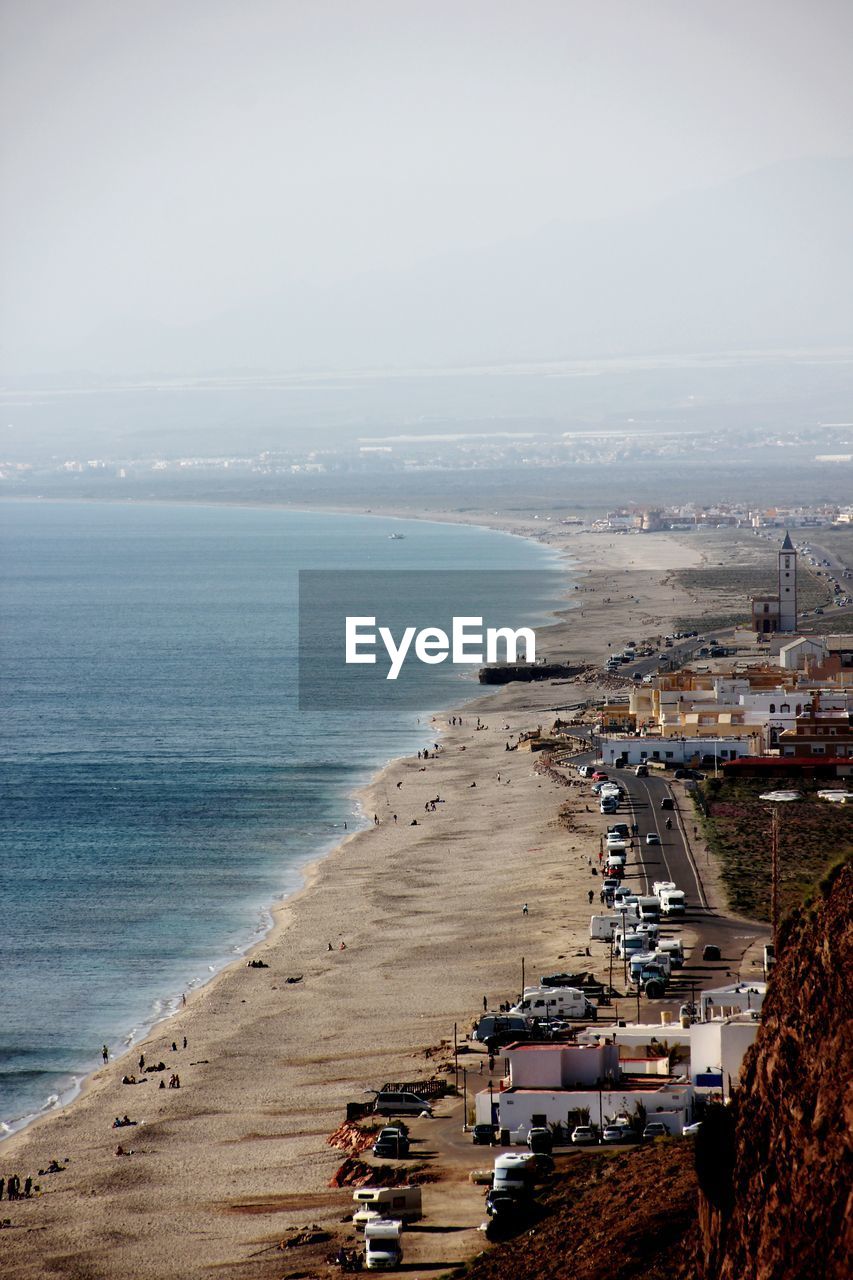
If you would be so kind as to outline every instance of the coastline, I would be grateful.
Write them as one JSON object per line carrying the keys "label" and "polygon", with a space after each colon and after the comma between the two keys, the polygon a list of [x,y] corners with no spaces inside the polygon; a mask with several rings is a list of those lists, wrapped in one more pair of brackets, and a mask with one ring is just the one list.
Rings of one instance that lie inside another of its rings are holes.
{"label": "coastline", "polygon": [[[358,824],[346,834],[329,835],[286,870],[299,881],[295,886],[256,903],[257,922],[250,933],[211,960],[208,974],[188,980],[183,993],[177,989],[153,995],[151,1013],[141,1014],[133,1026],[120,1033],[124,1048],[111,1039],[110,1063],[130,1063],[141,1048],[182,1012],[182,998],[188,1004],[203,990],[216,983],[229,969],[238,968],[255,954],[276,931],[279,913],[307,887],[312,875],[321,864],[369,824],[364,798],[375,788],[393,765],[399,764],[408,757],[376,753],[381,757],[363,768],[364,777],[346,795],[352,807],[342,825],[355,819]],[[303,514],[360,516],[367,520],[387,519],[444,525],[450,522],[428,512],[415,515],[403,512],[393,514],[380,510],[365,512],[339,508],[296,507],[288,504],[201,501],[135,500],[84,498],[11,497],[6,501],[30,503],[172,507],[187,506],[215,510],[221,506],[246,510],[284,510]],[[54,1098],[48,1097],[40,1108],[6,1121],[0,1128],[0,1165],[8,1143],[38,1123],[61,1114],[90,1089],[101,1068],[93,1056],[88,1067],[69,1068],[67,1075],[72,1079]],[[559,608],[563,592],[562,587],[545,613],[546,620],[535,625],[537,634],[559,625]],[[550,547],[552,563],[543,567],[564,576],[571,571],[565,555]],[[463,706],[486,695],[474,678],[460,686],[465,690]],[[437,711],[411,711],[413,718],[428,720],[457,708],[455,697]],[[470,525],[490,532],[530,539],[528,534],[503,529],[478,521]],[[418,735],[413,724],[411,734],[413,741]]]}
{"label": "coastline", "polygon": [[[290,1193],[298,1202],[273,1208],[278,1234],[319,1195],[325,1209],[338,1216],[345,1199],[323,1190],[337,1160],[323,1141],[342,1117],[343,1102],[360,1098],[367,1082],[378,1088],[396,1068],[404,1079],[423,1072],[423,1053],[476,1010],[481,989],[514,989],[517,948],[511,965],[480,933],[480,910],[502,923],[502,938],[518,933],[517,904],[532,897],[549,869],[565,880],[564,833],[553,833],[556,787],[534,773],[531,757],[513,757],[512,794],[487,774],[503,761],[504,722],[516,732],[555,698],[553,687],[509,686],[465,701],[462,717],[480,714],[502,721],[477,735],[442,726],[447,752],[423,769],[411,757],[390,761],[363,789],[364,810],[379,812],[386,783],[400,780],[405,790],[430,795],[433,775],[441,778],[456,811],[474,806],[500,829],[483,841],[484,827],[459,833],[437,818],[414,832],[388,822],[354,833],[302,869],[303,886],[274,907],[271,931],[191,995],[185,1008],[163,1019],[134,1048],[169,1061],[169,1035],[188,1036],[189,1051],[171,1059],[185,1074],[182,1091],[156,1097],[161,1104],[131,1136],[152,1146],[118,1169],[108,1117],[138,1104],[139,1089],[117,1084],[121,1069],[112,1063],[89,1076],[72,1102],[40,1116],[0,1145],[4,1166],[45,1163],[55,1155],[75,1152],[66,1174],[56,1176],[79,1205],[91,1167],[111,1206],[134,1201],[136,1169],[150,1158],[180,1199],[171,1171],[173,1157],[203,1185],[218,1185],[214,1257],[224,1248],[236,1269],[235,1250],[245,1243],[245,1211],[235,1208],[217,1170],[198,1170],[199,1153],[247,1143],[265,1157],[241,1172],[242,1200],[268,1197],[281,1170],[268,1159],[275,1140],[299,1150],[299,1160],[287,1170],[299,1189]],[[93,1252],[53,1191],[60,1189],[48,1181],[40,1199],[24,1205],[23,1235],[46,1228],[70,1250],[56,1273],[74,1275],[70,1258],[83,1248],[91,1275],[135,1275],[132,1252],[103,1243]],[[294,1022],[326,1047],[322,1055],[304,1060],[312,1080],[292,1079],[297,1064],[279,1061],[260,1031],[278,1016]],[[417,972],[434,960],[434,944],[443,934],[450,953],[470,971],[443,995]],[[180,1248],[180,1231],[169,1230],[162,1242],[181,1256],[153,1254],[137,1233],[133,1247],[146,1249],[146,1265],[171,1266],[173,1276],[201,1274],[201,1263]],[[257,1128],[239,1135],[241,1111],[225,1063],[237,1069],[243,1058],[263,1063],[264,1078],[236,1091]],[[549,846],[537,845],[534,864],[510,859],[498,870],[492,864],[493,849],[509,849],[525,825]],[[381,997],[396,967],[408,975],[411,994],[390,1010]],[[270,1073],[282,1082],[286,1096],[303,1099],[302,1110],[276,1107],[265,1076]],[[97,1241],[107,1236],[110,1211],[99,1204],[90,1226]],[[16,1246],[14,1275],[42,1274]],[[452,866],[438,856],[452,843],[473,863]],[[201,1114],[210,1116],[216,1134],[186,1135]],[[312,1012],[299,1007],[311,985],[320,989],[321,1005]],[[582,629],[589,649],[603,641],[588,618]],[[245,970],[246,957],[265,956],[270,970]],[[305,974],[304,983],[284,989],[285,969]],[[545,934],[561,928],[551,903]],[[555,642],[565,617],[543,628]],[[362,923],[365,914],[382,929],[379,937]],[[152,1111],[154,1083],[146,1090],[145,1111]],[[206,1100],[200,1113],[188,1099],[201,1094]],[[464,1233],[461,1257],[477,1241]],[[401,858],[406,873],[395,878],[392,864]],[[168,1145],[183,1130],[180,1155]],[[359,873],[351,894],[345,882],[355,869]],[[325,949],[346,940],[346,953]],[[404,900],[406,928],[396,918]],[[264,991],[273,1014],[256,998]],[[156,1195],[149,1208],[160,1222]],[[287,1132],[263,1132],[273,1122]],[[324,1075],[328,1098],[318,1098]],[[202,1201],[210,1215],[210,1194]]]}

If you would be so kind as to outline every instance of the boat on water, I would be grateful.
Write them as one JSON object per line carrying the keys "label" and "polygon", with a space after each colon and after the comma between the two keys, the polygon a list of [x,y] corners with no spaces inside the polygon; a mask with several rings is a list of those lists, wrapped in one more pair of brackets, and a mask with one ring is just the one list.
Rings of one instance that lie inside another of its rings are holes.
{"label": "boat on water", "polygon": [[389,540],[404,540],[406,535],[398,532],[394,532],[388,536]]}

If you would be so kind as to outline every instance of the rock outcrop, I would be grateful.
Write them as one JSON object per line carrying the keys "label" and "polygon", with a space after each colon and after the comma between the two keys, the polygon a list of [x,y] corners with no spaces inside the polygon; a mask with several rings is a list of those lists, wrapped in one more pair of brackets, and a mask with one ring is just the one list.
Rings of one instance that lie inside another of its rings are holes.
{"label": "rock outcrop", "polygon": [[847,1280],[853,1272],[853,1142],[853,864],[849,860],[826,879],[820,900],[797,911],[780,933],[779,959],[764,1006],[760,1033],[745,1063],[740,1086],[730,1107],[710,1109],[697,1145],[697,1172],[699,1179],[699,1238],[695,1267],[697,1280]]}

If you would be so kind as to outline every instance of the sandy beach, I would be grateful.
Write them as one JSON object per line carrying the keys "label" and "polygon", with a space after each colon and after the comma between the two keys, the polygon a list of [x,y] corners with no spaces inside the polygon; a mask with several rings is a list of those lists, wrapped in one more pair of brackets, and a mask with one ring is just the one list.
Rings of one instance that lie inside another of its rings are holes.
{"label": "sandy beach", "polygon": [[[33,1176],[41,1192],[0,1208],[3,1274],[12,1277],[170,1278],[331,1274],[332,1268],[299,1271],[299,1252],[279,1253],[276,1243],[313,1222],[340,1238],[351,1193],[327,1185],[344,1156],[325,1140],[344,1118],[345,1106],[388,1081],[426,1078],[446,1060],[455,1022],[462,1037],[487,996],[491,1005],[518,993],[522,955],[529,975],[564,966],[585,953],[590,856],[597,819],[579,802],[572,830],[557,815],[576,792],[538,771],[534,754],[504,749],[522,731],[553,722],[553,708],[577,703],[603,686],[561,682],[555,685],[507,686],[460,709],[462,725],[450,725],[452,712],[423,727],[430,760],[397,760],[372,781],[362,797],[364,812],[380,821],[350,838],[308,871],[304,888],[277,911],[274,928],[252,955],[269,968],[248,968],[245,959],[220,974],[140,1045],[95,1073],[77,1099],[0,1144],[0,1175]],[[699,564],[699,551],[670,535],[622,538],[549,531],[548,542],[569,552],[574,561],[572,610],[543,635],[542,653],[574,662],[600,661],[610,642],[659,633],[687,602],[668,571]],[[467,1183],[467,1167],[437,1158],[423,1196],[426,1219],[453,1223],[456,1229],[439,1237],[413,1232],[406,1256],[432,1273],[481,1249],[482,1194]],[[435,1121],[416,1120],[411,1128],[426,1152]],[[439,1104],[436,1115],[462,1120],[462,1103],[456,1099]],[[140,1054],[166,1072],[143,1075],[136,1065]],[[519,521],[494,522],[521,534],[541,533]],[[127,1113],[136,1126],[114,1131],[113,1119]],[[157,1087],[177,1072],[180,1089]],[[55,1158],[65,1170],[38,1175]],[[130,1072],[146,1083],[121,1084]]]}

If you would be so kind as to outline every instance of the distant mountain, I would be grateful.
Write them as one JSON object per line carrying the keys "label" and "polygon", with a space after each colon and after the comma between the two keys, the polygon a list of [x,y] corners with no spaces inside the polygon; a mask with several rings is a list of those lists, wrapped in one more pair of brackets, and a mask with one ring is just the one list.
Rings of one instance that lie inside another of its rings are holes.
{"label": "distant mountain", "polygon": [[405,274],[357,276],[327,291],[290,280],[269,280],[265,297],[191,327],[167,329],[137,323],[113,325],[90,337],[69,360],[99,371],[212,371],[222,367],[315,368],[398,367],[730,350],[838,346],[853,342],[853,163],[853,158],[811,159],[776,165],[711,189],[686,193],[639,214],[589,223],[573,222],[567,210],[556,210],[538,233],[474,253],[430,260]]}

